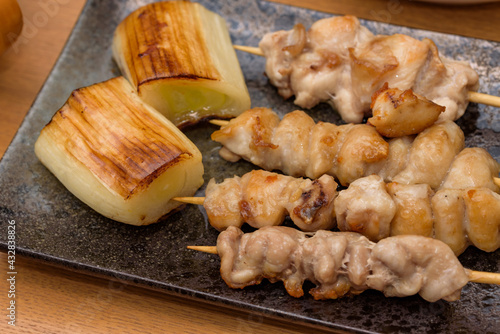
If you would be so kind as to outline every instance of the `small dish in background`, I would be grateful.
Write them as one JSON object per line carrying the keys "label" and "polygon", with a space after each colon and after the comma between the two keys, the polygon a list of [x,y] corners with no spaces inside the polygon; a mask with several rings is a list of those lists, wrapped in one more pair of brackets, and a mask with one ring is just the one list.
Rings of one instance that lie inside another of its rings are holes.
{"label": "small dish in background", "polygon": [[22,14],[20,7],[16,0],[1,0],[0,3],[0,55],[2,55],[15,41],[21,33],[23,25],[23,21]]}
{"label": "small dish in background", "polygon": [[418,0],[416,1],[431,3],[441,4],[458,5],[467,5],[482,4],[496,2],[500,1],[498,0]]}

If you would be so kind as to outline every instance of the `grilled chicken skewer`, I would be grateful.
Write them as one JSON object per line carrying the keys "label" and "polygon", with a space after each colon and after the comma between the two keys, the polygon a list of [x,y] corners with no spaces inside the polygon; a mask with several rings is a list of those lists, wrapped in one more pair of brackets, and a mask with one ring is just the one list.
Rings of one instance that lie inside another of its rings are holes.
{"label": "grilled chicken skewer", "polygon": [[339,230],[359,232],[374,241],[397,235],[419,235],[435,238],[447,243],[458,256],[471,244],[486,252],[494,251],[500,247],[500,200],[498,179],[491,176],[499,174],[500,166],[483,148],[465,148],[454,160],[440,188],[435,192],[426,184],[385,183],[379,175],[372,175],[355,180],[348,188],[337,193],[336,184],[331,176],[325,175],[314,181],[301,179],[256,169],[240,177],[228,178],[218,184],[212,179],[206,187],[206,197],[186,198],[173,198],[178,201],[203,205],[211,225],[220,231],[232,226],[241,227],[245,222],[256,228],[283,224],[286,214],[302,231],[314,231],[333,228],[337,222]]}
{"label": "grilled chicken skewer", "polygon": [[[474,91],[469,91],[467,94],[467,99],[469,102],[488,105],[500,108],[500,97],[487,94],[481,93]],[[255,55],[265,57],[264,53],[259,47],[255,47],[239,45],[233,45],[234,49]]]}
{"label": "grilled chicken skewer", "polygon": [[[286,290],[293,297],[302,297],[304,293],[302,286],[306,279],[317,285],[309,293],[316,299],[334,299],[349,295],[357,295],[368,289],[374,289],[382,292],[388,297],[403,297],[418,294],[424,299],[431,302],[441,300],[454,301],[460,298],[461,289],[469,282],[500,284],[500,274],[477,272],[463,268],[451,249],[441,241],[420,236],[399,236],[387,238],[375,244],[360,234],[349,232],[318,231],[312,237],[293,228],[272,226],[244,234],[239,228],[230,227],[218,236],[216,250],[209,248],[208,252],[219,254],[221,261],[221,276],[230,288],[239,288],[259,284],[265,278],[272,282],[283,281]],[[205,251],[207,248],[187,247]]]}
{"label": "grilled chicken skewer", "polygon": [[436,46],[429,38],[420,41],[405,35],[397,34],[390,36],[374,35],[360,24],[359,20],[352,16],[326,18],[315,22],[307,32],[302,24],[297,24],[292,30],[269,33],[262,38],[258,48],[266,58],[266,74],[272,84],[277,87],[279,94],[286,98],[296,95],[294,103],[303,108],[310,108],[321,102],[327,102],[335,108],[346,122],[360,123],[369,111],[370,96],[386,82],[404,90],[411,89],[437,103],[446,107],[446,112],[441,115],[441,119],[455,120],[462,116],[467,106],[469,97],[473,98],[478,87],[478,75],[468,64],[441,56]]}
{"label": "grilled chicken skewer", "polygon": [[308,177],[314,179],[324,174],[333,175],[344,187],[361,177],[373,174],[381,175],[386,182],[415,183],[427,183],[434,189],[439,187],[454,158],[464,147],[464,133],[454,122],[448,121],[437,123],[427,128],[416,136],[405,136],[391,139],[387,141],[376,131],[375,127],[365,124],[354,124],[338,125],[322,122],[315,123],[311,117],[298,110],[285,115],[281,121],[275,113],[266,108],[254,108],[243,113],[212,134],[212,139],[224,145],[219,152],[224,159],[234,162],[242,158],[266,170],[281,170],[287,175]]}

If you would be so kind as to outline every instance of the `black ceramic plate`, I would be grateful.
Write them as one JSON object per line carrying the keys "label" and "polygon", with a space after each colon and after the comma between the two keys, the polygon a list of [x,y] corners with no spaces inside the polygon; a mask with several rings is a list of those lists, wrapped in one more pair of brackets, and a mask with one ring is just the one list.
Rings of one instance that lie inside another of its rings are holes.
{"label": "black ceramic plate", "polygon": [[[298,300],[288,296],[281,284],[266,283],[241,290],[230,290],[219,277],[219,257],[187,250],[186,245],[215,245],[217,233],[208,223],[201,207],[189,206],[160,223],[145,227],[134,227],[108,220],[95,213],[66,190],[38,161],[33,152],[33,145],[41,129],[65,101],[73,89],[106,80],[119,74],[111,56],[112,34],[118,23],[129,13],[148,1],[89,0],[62,54],[0,164],[0,241],[2,248],[7,249],[7,226],[9,221],[16,221],[17,253],[89,273],[102,275],[172,293],[259,313],[346,331],[405,332],[498,332],[500,325],[500,290],[499,286],[467,284],[460,301],[428,303],[417,296],[406,298],[386,298],[378,291],[368,291],[354,298],[326,301],[314,301],[309,295]],[[234,44],[256,46],[264,33],[281,29],[289,29],[298,21],[308,26],[327,14],[256,0],[222,0],[218,1],[202,0],[202,4],[223,16],[227,21]],[[367,21],[362,21],[374,33],[392,34],[398,32],[420,38],[429,37],[435,41],[442,53],[452,58],[470,61],[481,77],[481,92],[500,96],[500,43],[429,32]],[[466,134],[467,145],[484,147],[500,161],[500,113],[497,109],[472,104],[459,122]],[[296,108],[290,102],[282,100],[263,75],[264,59],[238,52],[254,106],[268,106],[283,114]],[[218,145],[209,139],[216,127],[205,124],[185,131],[204,154],[205,180],[241,175],[254,167],[244,162],[233,164],[218,158]],[[470,247],[459,259],[470,269],[494,272],[500,272],[500,251],[488,254]],[[317,120],[340,122],[338,115],[323,104],[309,113]],[[203,196],[204,187],[197,194]]]}

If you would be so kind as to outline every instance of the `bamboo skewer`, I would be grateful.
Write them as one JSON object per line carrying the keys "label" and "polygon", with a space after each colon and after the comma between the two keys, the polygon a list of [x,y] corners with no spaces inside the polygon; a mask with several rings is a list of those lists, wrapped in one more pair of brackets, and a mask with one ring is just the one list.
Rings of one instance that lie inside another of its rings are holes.
{"label": "bamboo skewer", "polygon": [[482,93],[472,91],[468,91],[468,98],[469,102],[488,105],[500,108],[500,97],[490,95]]}
{"label": "bamboo skewer", "polygon": [[261,56],[263,57],[264,55],[262,51],[259,47],[254,47],[237,45],[233,45],[233,48],[237,50],[249,53],[254,55]]}
{"label": "bamboo skewer", "polygon": [[[485,284],[491,284],[500,285],[500,273],[485,272],[479,271],[474,271],[466,268],[467,275],[468,273],[469,282]],[[217,255],[218,254],[216,246],[187,246],[187,249],[194,250]]]}
{"label": "bamboo skewer", "polygon": [[[500,108],[500,97],[472,91],[468,92],[468,98],[469,102],[488,105]],[[264,56],[262,50],[258,47],[251,47],[247,46],[233,45],[234,49],[249,53],[255,55],[260,56]]]}
{"label": "bamboo skewer", "polygon": [[216,255],[218,254],[216,246],[187,246],[188,249],[193,250],[200,251],[205,253],[216,254]]}
{"label": "bamboo skewer", "polygon": [[171,199],[173,200],[184,203],[191,204],[199,205],[203,205],[205,198],[206,197],[175,197]]}
{"label": "bamboo skewer", "polygon": [[500,273],[493,273],[489,272],[475,271],[467,269],[467,273],[469,278],[469,282],[479,283],[486,284],[493,284],[500,285]]}
{"label": "bamboo skewer", "polygon": [[214,119],[212,120],[210,120],[209,123],[219,126],[223,127],[224,126],[225,126],[230,122],[226,120],[222,120]]}

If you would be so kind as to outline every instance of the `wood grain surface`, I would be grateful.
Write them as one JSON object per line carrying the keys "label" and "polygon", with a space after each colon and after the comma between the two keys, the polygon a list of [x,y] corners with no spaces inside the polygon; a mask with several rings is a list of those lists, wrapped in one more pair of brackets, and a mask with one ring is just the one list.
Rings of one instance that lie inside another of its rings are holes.
{"label": "wood grain surface", "polygon": [[[312,328],[233,310],[221,310],[211,305],[164,294],[106,279],[88,276],[45,264],[33,259],[16,256],[16,296],[17,314],[15,328],[7,325],[6,310],[8,305],[7,254],[0,252],[1,273],[0,296],[0,333],[245,333],[288,333],[311,332]],[[0,157],[4,153],[50,71],[74,25],[84,4],[84,0],[19,0],[24,19],[23,33],[18,40],[0,59]],[[500,3],[470,6],[448,6],[398,0],[339,0],[335,1],[325,0],[306,1],[302,0],[279,0],[279,2],[340,14],[351,14],[368,19],[467,36],[500,41]]]}
{"label": "wood grain surface", "polygon": [[296,0],[271,0],[276,2],[303,7],[326,12],[346,15],[347,14],[370,20],[399,25],[471,37],[500,41],[500,2],[488,3],[473,5],[457,5],[453,6],[419,1],[397,0],[316,0],[312,1]]}

